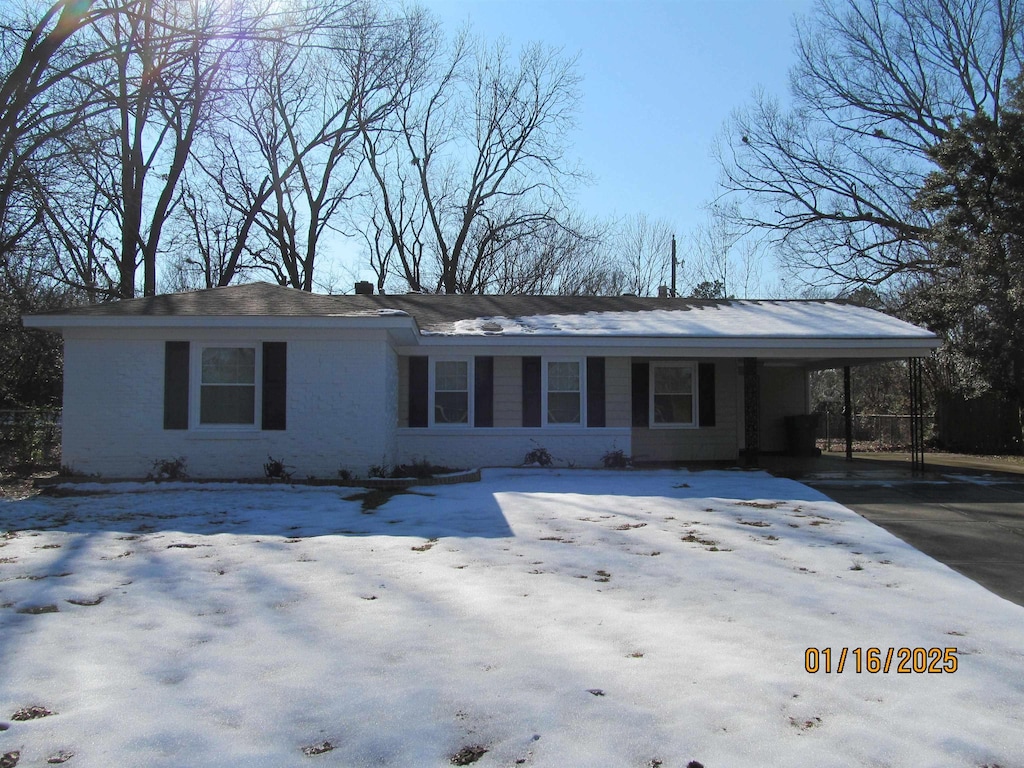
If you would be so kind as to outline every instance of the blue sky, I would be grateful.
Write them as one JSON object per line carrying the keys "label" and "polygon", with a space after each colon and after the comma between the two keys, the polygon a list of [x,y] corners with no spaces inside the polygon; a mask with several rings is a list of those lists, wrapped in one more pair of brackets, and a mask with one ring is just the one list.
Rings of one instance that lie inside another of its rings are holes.
{"label": "blue sky", "polygon": [[583,165],[597,178],[596,183],[579,194],[580,209],[595,215],[642,213],[674,223],[680,236],[704,219],[702,206],[715,195],[718,170],[711,156],[711,144],[732,111],[747,103],[758,86],[784,97],[793,56],[793,18],[811,11],[812,0],[444,0],[423,0],[423,4],[435,12],[451,34],[466,21],[488,40],[503,36],[515,47],[535,39],[563,48],[566,54],[579,54],[579,69],[585,80],[575,150]]}

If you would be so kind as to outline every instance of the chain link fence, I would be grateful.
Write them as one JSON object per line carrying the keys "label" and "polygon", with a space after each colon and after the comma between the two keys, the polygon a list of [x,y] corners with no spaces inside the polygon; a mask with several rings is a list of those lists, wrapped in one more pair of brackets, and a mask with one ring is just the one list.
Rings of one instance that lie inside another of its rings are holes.
{"label": "chain link fence", "polygon": [[[896,451],[909,450],[911,445],[911,416],[890,414],[858,414],[854,416],[852,425],[853,447],[855,451]],[[844,451],[846,446],[845,419],[842,413],[823,412],[818,414],[818,424],[816,436],[817,447],[823,451]],[[928,444],[935,433],[935,420],[933,416],[926,415],[924,419],[924,429],[925,440]]]}
{"label": "chain link fence", "polygon": [[31,465],[44,466],[57,466],[60,462],[61,430],[61,409],[25,409],[23,410],[0,410],[0,464],[7,467]]}

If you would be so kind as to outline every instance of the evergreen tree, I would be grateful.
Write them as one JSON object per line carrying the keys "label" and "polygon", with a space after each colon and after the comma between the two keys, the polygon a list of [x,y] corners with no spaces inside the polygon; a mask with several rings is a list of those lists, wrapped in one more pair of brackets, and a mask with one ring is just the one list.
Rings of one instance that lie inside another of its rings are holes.
{"label": "evergreen tree", "polygon": [[1019,405],[1024,404],[1024,104],[1023,81],[1018,78],[1011,101],[997,119],[984,114],[963,118],[930,153],[940,170],[931,174],[917,197],[916,206],[939,216],[929,236],[936,271],[911,294],[912,315],[938,332],[972,365],[988,386]]}

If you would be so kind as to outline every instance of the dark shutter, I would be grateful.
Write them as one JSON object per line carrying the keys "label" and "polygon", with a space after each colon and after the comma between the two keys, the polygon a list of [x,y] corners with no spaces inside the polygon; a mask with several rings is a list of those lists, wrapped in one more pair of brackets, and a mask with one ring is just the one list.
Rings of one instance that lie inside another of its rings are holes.
{"label": "dark shutter", "polygon": [[493,394],[494,372],[494,358],[489,356],[481,356],[474,359],[474,427],[493,427]]}
{"label": "dark shutter", "polygon": [[262,418],[261,429],[266,430],[286,430],[287,394],[287,344],[283,342],[264,342],[262,366],[263,377],[262,392]]}
{"label": "dark shutter", "polygon": [[606,427],[605,395],[605,357],[588,357],[586,370],[587,380],[587,427]]}
{"label": "dark shutter", "polygon": [[522,357],[522,427],[541,427],[542,395],[542,373],[540,357]]}
{"label": "dark shutter", "polygon": [[167,341],[165,345],[164,408],[163,428],[167,430],[183,430],[188,428],[189,416],[189,373],[190,343],[186,341]]}
{"label": "dark shutter", "polygon": [[631,385],[632,397],[632,427],[649,427],[649,362],[633,362],[632,367]]}
{"label": "dark shutter", "polygon": [[409,357],[408,416],[410,427],[428,427],[429,377],[428,358],[424,356]]}
{"label": "dark shutter", "polygon": [[700,427],[712,427],[716,425],[715,386],[715,363],[701,363],[698,367],[698,423]]}

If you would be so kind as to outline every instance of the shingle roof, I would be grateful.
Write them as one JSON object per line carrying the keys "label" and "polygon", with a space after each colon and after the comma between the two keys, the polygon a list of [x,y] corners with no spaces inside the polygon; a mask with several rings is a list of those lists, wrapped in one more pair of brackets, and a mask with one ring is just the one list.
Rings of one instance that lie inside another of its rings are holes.
{"label": "shingle roof", "polygon": [[493,335],[667,336],[796,337],[865,337],[935,339],[929,332],[878,312],[835,301],[749,301],[613,296],[370,295],[325,296],[265,283],[254,283],[79,307],[45,314],[82,318],[124,318],[129,325],[132,318],[229,317],[375,317],[404,313],[414,319],[421,333],[466,336]]}
{"label": "shingle roof", "polygon": [[173,293],[84,306],[41,313],[46,315],[125,317],[228,316],[258,316],[267,315],[290,316],[324,316],[338,313],[335,298],[265,283],[251,283],[189,292]]}
{"label": "shingle roof", "polygon": [[78,307],[42,313],[51,315],[135,317],[208,316],[357,316],[378,315],[381,310],[402,311],[415,318],[423,328],[479,317],[584,314],[590,312],[626,311],[631,312],[658,309],[683,309],[729,303],[724,301],[707,301],[687,299],[661,299],[630,296],[543,296],[439,295],[417,294],[391,295],[322,295],[260,282],[195,291],[167,294]]}

